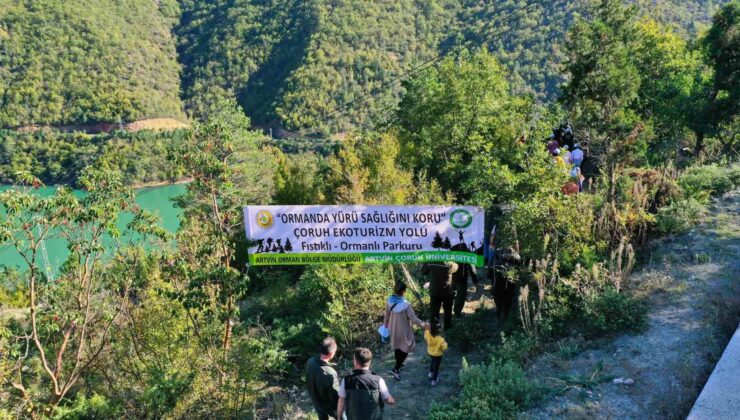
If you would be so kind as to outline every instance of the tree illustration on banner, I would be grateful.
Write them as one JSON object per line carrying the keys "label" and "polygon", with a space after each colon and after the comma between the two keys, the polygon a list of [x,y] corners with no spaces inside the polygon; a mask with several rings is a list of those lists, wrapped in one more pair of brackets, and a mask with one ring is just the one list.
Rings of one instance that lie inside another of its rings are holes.
{"label": "tree illustration on banner", "polygon": [[435,236],[431,245],[433,249],[440,249],[444,247],[443,239],[442,238],[439,232],[436,232]]}
{"label": "tree illustration on banner", "polygon": [[443,248],[448,249],[448,250],[452,248],[451,242],[449,238],[447,237],[445,237],[443,244]]}

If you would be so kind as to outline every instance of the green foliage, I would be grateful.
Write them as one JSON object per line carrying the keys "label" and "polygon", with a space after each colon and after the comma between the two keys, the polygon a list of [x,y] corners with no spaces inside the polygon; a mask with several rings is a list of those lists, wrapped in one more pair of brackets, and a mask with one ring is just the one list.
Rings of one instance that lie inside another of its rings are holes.
{"label": "green foliage", "polygon": [[713,25],[703,40],[703,44],[707,58],[714,71],[712,97],[716,99],[709,105],[707,115],[714,124],[731,121],[740,111],[740,52],[740,3],[736,0],[732,0],[713,18]]}
{"label": "green foliage", "polygon": [[541,328],[544,336],[551,339],[564,336],[575,329],[574,321],[578,320],[583,313],[583,296],[579,290],[571,285],[561,282],[549,288],[545,297],[545,301],[543,309],[543,324]]}
{"label": "green foliage", "polygon": [[704,202],[711,196],[721,196],[739,186],[740,186],[740,165],[736,164],[728,166],[723,166],[715,164],[707,164],[709,165],[694,166],[690,167],[684,171],[678,179],[678,183],[684,191],[687,197],[695,199]]}
{"label": "green foliage", "polygon": [[566,196],[558,194],[556,189],[548,194],[544,191],[536,195],[527,197],[521,201],[515,203],[514,209],[505,216],[501,232],[501,243],[508,246],[514,246],[518,241],[520,252],[532,259],[543,259],[550,253],[557,257],[561,254],[566,254],[572,259],[590,258],[589,254],[592,250],[583,244],[591,244],[600,245],[592,236],[591,228],[594,219],[593,212],[593,201],[587,194],[581,194]]}
{"label": "green foliage", "polygon": [[76,420],[117,417],[122,413],[105,397],[94,393],[89,399],[83,393],[78,393],[72,403],[68,405],[57,407],[54,412],[52,418],[56,420]]}
{"label": "green foliage", "polygon": [[500,338],[500,343],[493,344],[489,346],[489,351],[488,358],[493,361],[498,360],[504,362],[512,362],[522,366],[528,358],[536,353],[540,346],[540,342],[536,338],[518,331],[516,331],[509,335],[502,332]]}
{"label": "green foliage", "polygon": [[256,123],[271,123],[277,118],[281,125],[291,129],[311,127],[323,130],[343,131],[349,126],[366,121],[372,110],[387,103],[387,96],[371,97],[345,115],[334,111],[369,93],[377,93],[379,87],[416,63],[431,58],[436,51],[436,45],[447,24],[446,9],[455,3],[449,0],[421,1],[411,0],[370,2],[357,0],[325,1],[272,0],[267,2],[247,0],[205,2],[189,0],[182,3],[182,19],[177,31],[180,41],[179,53],[184,64],[183,85],[187,106],[196,117],[221,97],[236,97]]}
{"label": "green foliage", "polygon": [[694,198],[676,200],[669,205],[658,210],[656,221],[656,230],[662,234],[674,234],[686,232],[701,220],[702,216],[706,213],[706,207]]}
{"label": "green foliage", "polygon": [[[559,69],[568,52],[564,36],[577,16],[587,14],[586,2],[555,1],[537,5],[527,1],[481,2],[476,0],[328,1],[269,0],[195,1],[98,0],[93,2],[48,0],[33,3],[4,0],[0,5],[0,41],[5,47],[0,54],[0,127],[33,124],[77,124],[101,121],[112,122],[181,114],[180,85],[186,110],[198,119],[204,118],[211,106],[226,98],[236,98],[256,124],[337,133],[366,124],[397,99],[401,89],[379,89],[405,72],[456,47],[486,47],[508,70],[507,78],[515,94],[530,94],[540,99],[554,99],[564,78]],[[727,1],[665,0],[638,3],[643,13],[685,35],[698,33],[718,6]]]}
{"label": "green foliage", "polygon": [[487,190],[488,184],[481,185],[481,171],[518,171],[517,165],[524,161],[526,149],[518,142],[519,136],[526,131],[526,124],[532,111],[532,103],[527,99],[510,95],[504,70],[489,53],[482,52],[472,55],[463,53],[459,58],[449,57],[405,84],[406,91],[400,103],[397,115],[399,134],[407,167],[423,172],[438,181],[443,190],[453,192],[460,200],[466,200],[479,191]]}
{"label": "green foliage", "polygon": [[0,274],[0,308],[23,308],[28,306],[28,285],[26,284],[24,276],[16,270],[6,267],[2,267]]}
{"label": "green foliage", "polygon": [[[59,188],[53,196],[44,197],[31,193],[28,188],[12,188],[0,194],[0,202],[4,215],[0,225],[0,245],[16,246],[27,265],[24,271],[24,300],[28,302],[28,311],[23,312],[18,326],[13,331],[13,345],[9,347],[13,387],[17,391],[11,396],[14,406],[26,409],[29,414],[51,413],[64,402],[65,398],[74,396],[72,391],[101,359],[104,350],[110,346],[113,326],[130,297],[131,279],[112,276],[106,270],[113,258],[119,257],[120,246],[110,253],[104,246],[104,239],[128,239],[116,228],[121,211],[127,209],[135,213],[128,229],[136,229],[137,233],[165,239],[164,231],[152,226],[153,216],[133,207],[133,192],[124,186],[121,174],[87,169],[79,180],[86,194],[79,198],[65,188]],[[69,255],[55,277],[41,268],[42,242],[53,234],[66,240]],[[71,412],[105,410],[104,400],[91,399],[89,404],[81,399]]]}
{"label": "green foliage", "polygon": [[492,336],[494,332],[494,325],[495,325],[491,311],[478,308],[474,313],[456,321],[452,329],[446,332],[446,338],[448,342],[453,343],[464,353],[470,352],[478,347],[480,343],[489,340]]}
{"label": "green foliage", "polygon": [[595,337],[626,331],[641,331],[647,324],[647,309],[641,302],[625,293],[621,293],[610,286],[601,293],[586,298],[583,318],[585,333],[590,336]]}
{"label": "green foliage", "polygon": [[527,379],[524,371],[516,362],[494,360],[487,364],[468,366],[466,361],[460,373],[460,381],[462,388],[459,396],[448,403],[437,404],[432,407],[429,418],[434,420],[471,419],[501,419],[512,418],[522,409],[537,399],[540,394],[539,387]]}
{"label": "green foliage", "polygon": [[413,172],[401,167],[401,148],[398,140],[392,132],[380,133],[366,133],[346,139],[339,150],[327,159],[328,171],[324,180],[324,197],[329,203],[344,204],[411,204],[415,203],[432,204],[450,203],[452,197],[448,194],[444,194],[435,180],[427,180],[424,172],[414,176]]}
{"label": "green foliage", "polygon": [[112,1],[52,0],[32,1],[1,0],[0,5],[0,76],[0,128],[37,124],[76,124],[127,121],[155,117],[177,117],[182,114],[179,96],[179,72],[171,30],[177,14],[177,5],[174,1],[154,2],[146,0]]}
{"label": "green foliage", "polygon": [[564,87],[562,100],[572,112],[576,126],[588,127],[592,151],[598,151],[611,159],[617,159],[624,154],[624,150],[617,150],[617,146],[624,146],[622,138],[626,137],[634,128],[638,121],[633,106],[638,97],[640,85],[639,70],[633,60],[633,53],[637,44],[637,35],[634,23],[637,12],[635,8],[623,6],[620,0],[603,0],[594,5],[589,20],[579,18],[570,30],[566,46],[568,57],[566,63],[566,71],[570,76],[568,82]]}
{"label": "green foliage", "polygon": [[310,305],[314,309],[308,312],[318,315],[315,320],[325,334],[335,336],[341,349],[351,349],[362,343],[368,343],[377,336],[376,329],[384,310],[387,296],[391,294],[395,280],[386,266],[327,266],[325,267],[309,268],[301,278],[297,293],[298,300]]}
{"label": "green foliage", "polygon": [[[578,17],[588,15],[589,1],[565,1],[559,0],[539,3],[520,0],[500,2],[483,2],[475,0],[462,0],[458,15],[460,33],[452,34],[443,45],[471,42],[476,46],[482,43],[509,71],[509,80],[515,92],[535,95],[539,99],[555,99],[560,91],[560,86],[566,79],[560,70],[568,52],[566,38],[567,32]],[[698,33],[709,21],[721,2],[669,0],[654,1],[636,1],[640,15],[654,19],[685,37]],[[522,7],[528,7],[525,14],[520,11]]]}
{"label": "green foliage", "polygon": [[168,157],[176,152],[185,138],[189,135],[187,129],[168,132],[141,131],[132,133],[116,132],[110,134],[88,135],[77,133],[65,133],[49,130],[43,130],[32,133],[18,133],[7,130],[0,130],[0,182],[9,183],[17,183],[21,181],[19,174],[25,172],[29,173],[47,184],[75,185],[83,169],[91,165],[102,169],[120,172],[124,175],[125,182],[129,185],[140,183],[177,180],[183,175],[181,166],[174,164]]}
{"label": "green foliage", "polygon": [[639,40],[632,57],[635,62],[641,77],[639,93],[635,108],[642,118],[651,121],[655,128],[655,139],[650,143],[651,153],[650,157],[655,163],[663,162],[679,148],[688,144],[688,138],[692,130],[697,130],[703,123],[700,116],[706,102],[709,71],[705,68],[700,52],[689,47],[687,42],[669,29],[651,20],[642,20],[636,24]]}
{"label": "green foliage", "polygon": [[287,155],[275,150],[277,166],[275,174],[275,192],[272,199],[275,204],[309,205],[325,201],[322,192],[323,185],[320,175],[326,164],[320,157],[311,153],[304,153],[296,155]]}

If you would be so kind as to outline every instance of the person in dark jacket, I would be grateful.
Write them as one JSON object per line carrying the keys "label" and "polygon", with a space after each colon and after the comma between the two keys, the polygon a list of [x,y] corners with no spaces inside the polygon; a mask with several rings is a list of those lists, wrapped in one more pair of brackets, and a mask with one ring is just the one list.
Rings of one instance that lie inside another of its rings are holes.
{"label": "person in dark jacket", "polygon": [[506,272],[511,268],[521,264],[521,258],[519,254],[511,248],[504,248],[497,251],[497,264],[494,269],[492,279],[492,290],[498,321],[507,319],[514,305],[518,290],[518,286],[506,277]]}
{"label": "person in dark jacket", "polygon": [[475,266],[471,264],[459,264],[458,270],[453,275],[453,287],[455,291],[454,312],[456,318],[462,317],[464,305],[467,299],[468,287],[468,276],[477,284],[477,275]]}
{"label": "person in dark jacket", "polygon": [[452,286],[452,276],[458,269],[458,265],[453,262],[436,262],[432,263],[425,263],[422,267],[422,274],[429,276],[429,283],[430,305],[431,309],[430,316],[433,321],[439,319],[440,308],[444,309],[444,328],[447,329],[452,326],[452,308],[455,296],[454,290]]}
{"label": "person in dark jacket", "polygon": [[327,420],[331,417],[336,419],[340,419],[336,412],[338,401],[339,382],[337,373],[333,366],[330,362],[336,354],[337,348],[336,342],[333,338],[329,337],[323,340],[319,348],[319,355],[309,359],[306,366],[306,381],[308,393],[320,420]]}
{"label": "person in dark jacket", "polygon": [[[455,296],[454,305],[454,313],[456,318],[462,317],[464,305],[467,298],[468,286],[468,277],[471,277],[474,283],[477,284],[477,276],[475,266],[471,264],[458,264],[458,270],[452,274],[452,284]],[[453,246],[451,250],[456,251],[470,252],[470,248],[464,243]]]}
{"label": "person in dark jacket", "polygon": [[393,405],[395,401],[388,389],[384,379],[370,370],[372,358],[372,352],[366,348],[356,348],[354,355],[354,371],[343,379],[340,386],[337,412],[340,417],[346,413],[347,420],[378,420],[383,418],[384,404]]}

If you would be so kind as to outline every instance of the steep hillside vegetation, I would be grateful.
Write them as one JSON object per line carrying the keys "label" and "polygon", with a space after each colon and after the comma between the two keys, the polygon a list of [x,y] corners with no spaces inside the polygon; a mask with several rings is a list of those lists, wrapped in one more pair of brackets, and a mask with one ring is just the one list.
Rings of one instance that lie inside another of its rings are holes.
{"label": "steep hillside vegetation", "polygon": [[178,6],[176,0],[24,0],[0,0],[0,128],[34,124],[69,124],[126,121],[152,117],[178,117],[182,114],[179,96],[179,73],[171,29],[176,20]]}
{"label": "steep hillside vegetation", "polygon": [[[486,45],[511,72],[510,80],[514,93],[529,93],[541,99],[553,99],[563,80],[561,74],[565,33],[576,15],[584,13],[586,0],[541,2],[518,0],[490,2],[478,0],[384,0],[371,2],[356,0],[273,0],[265,1],[245,0],[205,2],[186,0],[182,2],[183,13],[178,31],[180,59],[183,65],[183,91],[187,109],[196,117],[201,117],[209,104],[224,96],[236,96],[255,124],[292,129],[318,129],[322,131],[342,131],[367,121],[380,106],[392,103],[398,91],[396,85],[384,95],[377,95],[380,87],[416,65],[457,47]],[[675,27],[684,35],[692,34],[709,22],[711,14],[725,1],[637,0],[646,15]]]}
{"label": "steep hillside vegetation", "polygon": [[[561,75],[565,33],[576,15],[584,13],[586,0],[545,2],[532,0],[483,1],[479,0],[237,0],[88,0],[0,0],[0,128],[36,124],[80,124],[181,116],[183,106],[190,116],[201,119],[212,104],[225,97],[236,97],[255,125],[323,133],[346,131],[368,122],[381,109],[394,108],[400,88],[396,83],[389,90],[380,88],[415,66],[459,46],[477,47],[483,44],[509,69],[512,91],[546,100],[554,98],[563,79]],[[723,0],[636,0],[648,16],[673,26],[687,37],[703,27]]]}
{"label": "steep hillside vegetation", "polygon": [[376,91],[381,84],[399,75],[413,64],[434,56],[440,36],[455,10],[456,2],[449,0],[386,0],[370,2],[359,0],[272,0],[267,2],[248,0],[204,2],[188,0],[183,3],[182,23],[178,31],[180,38],[180,57],[184,67],[183,88],[187,107],[196,116],[219,96],[232,95],[238,97],[255,124],[264,124],[277,120],[290,129],[309,127],[324,128],[327,117],[335,121],[331,129],[340,130],[367,119],[369,110],[382,100],[373,100],[357,105],[350,116],[337,115],[333,111],[361,96]]}
{"label": "steep hillside vegetation", "polygon": [[[587,14],[588,0],[539,2],[528,0],[515,0],[499,2],[486,2],[478,0],[462,0],[458,21],[459,33],[453,35],[446,41],[450,44],[471,43],[478,45],[483,44],[510,70],[512,86],[515,91],[532,94],[541,99],[553,99],[563,81],[561,64],[565,56],[565,35],[577,15]],[[693,35],[707,27],[712,16],[725,1],[637,0],[632,2],[637,5],[645,17],[667,25],[679,34],[686,36]],[[506,21],[502,26],[496,21]],[[491,31],[491,25],[499,29]],[[520,11],[526,8],[526,14]]]}

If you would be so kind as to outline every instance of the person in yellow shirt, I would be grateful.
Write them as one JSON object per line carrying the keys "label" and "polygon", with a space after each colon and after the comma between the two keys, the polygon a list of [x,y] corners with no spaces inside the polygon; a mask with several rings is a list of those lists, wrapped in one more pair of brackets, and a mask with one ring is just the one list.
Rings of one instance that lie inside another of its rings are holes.
{"label": "person in yellow shirt", "polygon": [[431,363],[429,375],[432,386],[436,386],[438,382],[439,370],[441,363],[442,357],[448,346],[444,338],[440,334],[441,326],[438,320],[434,320],[431,324],[429,323],[425,324],[424,338],[427,344],[427,351],[431,359]]}

